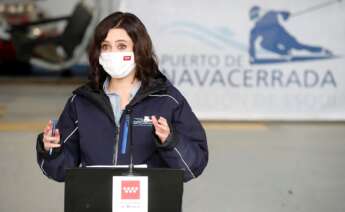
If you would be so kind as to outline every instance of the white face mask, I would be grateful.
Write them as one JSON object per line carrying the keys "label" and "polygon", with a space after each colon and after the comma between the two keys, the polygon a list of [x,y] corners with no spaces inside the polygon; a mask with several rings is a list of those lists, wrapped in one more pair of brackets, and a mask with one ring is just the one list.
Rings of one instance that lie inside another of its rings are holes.
{"label": "white face mask", "polygon": [[123,78],[129,75],[130,72],[135,69],[134,53],[132,52],[102,52],[99,58],[99,62],[107,73],[112,77],[115,78]]}

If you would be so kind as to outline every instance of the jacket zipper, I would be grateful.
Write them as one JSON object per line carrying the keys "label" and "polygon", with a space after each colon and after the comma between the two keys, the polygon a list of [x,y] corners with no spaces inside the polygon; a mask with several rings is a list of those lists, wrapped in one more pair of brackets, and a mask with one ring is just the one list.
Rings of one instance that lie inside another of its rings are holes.
{"label": "jacket zipper", "polygon": [[121,114],[119,126],[117,127],[116,128],[115,134],[116,132],[115,139],[115,148],[113,156],[113,165],[118,165],[118,155],[120,143],[120,139],[121,127],[121,121],[123,118],[123,114],[125,111]]}
{"label": "jacket zipper", "polygon": [[117,127],[115,133],[116,133],[115,138],[115,147],[113,157],[113,165],[117,165],[118,156],[119,142],[120,144],[119,139],[120,131],[120,127]]}
{"label": "jacket zipper", "polygon": [[[122,131],[120,130],[121,128],[121,120],[122,120],[125,113],[125,119],[126,117],[125,123],[130,120],[129,119],[128,115],[131,111],[132,110],[128,107],[126,107],[126,108],[121,115],[119,127],[116,128],[115,143],[115,148],[113,156],[113,165],[117,165],[118,161],[118,154],[120,146],[120,143],[123,145],[122,142],[120,142],[120,136]],[[128,135],[127,139],[128,141],[128,137],[131,135]],[[130,127],[129,125],[128,127]],[[129,143],[128,145],[130,145]]]}

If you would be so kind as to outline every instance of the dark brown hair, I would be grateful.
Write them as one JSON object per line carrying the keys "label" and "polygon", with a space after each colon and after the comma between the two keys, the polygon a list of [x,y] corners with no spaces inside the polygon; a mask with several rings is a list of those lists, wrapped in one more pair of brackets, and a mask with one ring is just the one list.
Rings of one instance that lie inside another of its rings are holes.
{"label": "dark brown hair", "polygon": [[154,77],[158,72],[158,68],[156,56],[154,52],[152,42],[150,37],[144,25],[136,15],[130,13],[115,12],[102,20],[96,27],[90,50],[89,51],[89,61],[91,68],[91,70],[89,78],[95,88],[101,88],[104,81],[108,75],[103,68],[99,63],[99,58],[101,51],[101,44],[105,39],[107,35],[109,30],[113,28],[119,28],[124,29],[132,40],[134,45],[133,49],[135,57],[136,71],[135,78],[141,81],[144,88],[148,85],[150,78],[154,78]]}

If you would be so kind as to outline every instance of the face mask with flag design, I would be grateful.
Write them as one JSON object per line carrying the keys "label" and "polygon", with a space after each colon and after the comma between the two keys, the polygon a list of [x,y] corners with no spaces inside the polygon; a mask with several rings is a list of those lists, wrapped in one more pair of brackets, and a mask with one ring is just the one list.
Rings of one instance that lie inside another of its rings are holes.
{"label": "face mask with flag design", "polygon": [[102,52],[99,58],[99,62],[100,64],[109,75],[113,78],[123,78],[129,75],[130,72],[134,70],[135,67],[134,54],[133,52]]}

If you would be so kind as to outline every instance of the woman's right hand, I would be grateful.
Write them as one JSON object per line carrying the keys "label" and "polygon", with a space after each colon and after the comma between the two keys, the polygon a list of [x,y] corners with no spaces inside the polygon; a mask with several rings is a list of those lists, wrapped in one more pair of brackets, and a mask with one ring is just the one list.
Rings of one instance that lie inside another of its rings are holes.
{"label": "woman's right hand", "polygon": [[45,151],[50,151],[50,149],[54,148],[58,148],[61,146],[60,141],[60,134],[58,129],[55,129],[54,136],[52,136],[52,122],[53,121],[49,120],[48,125],[44,128],[43,133],[43,142]]}

